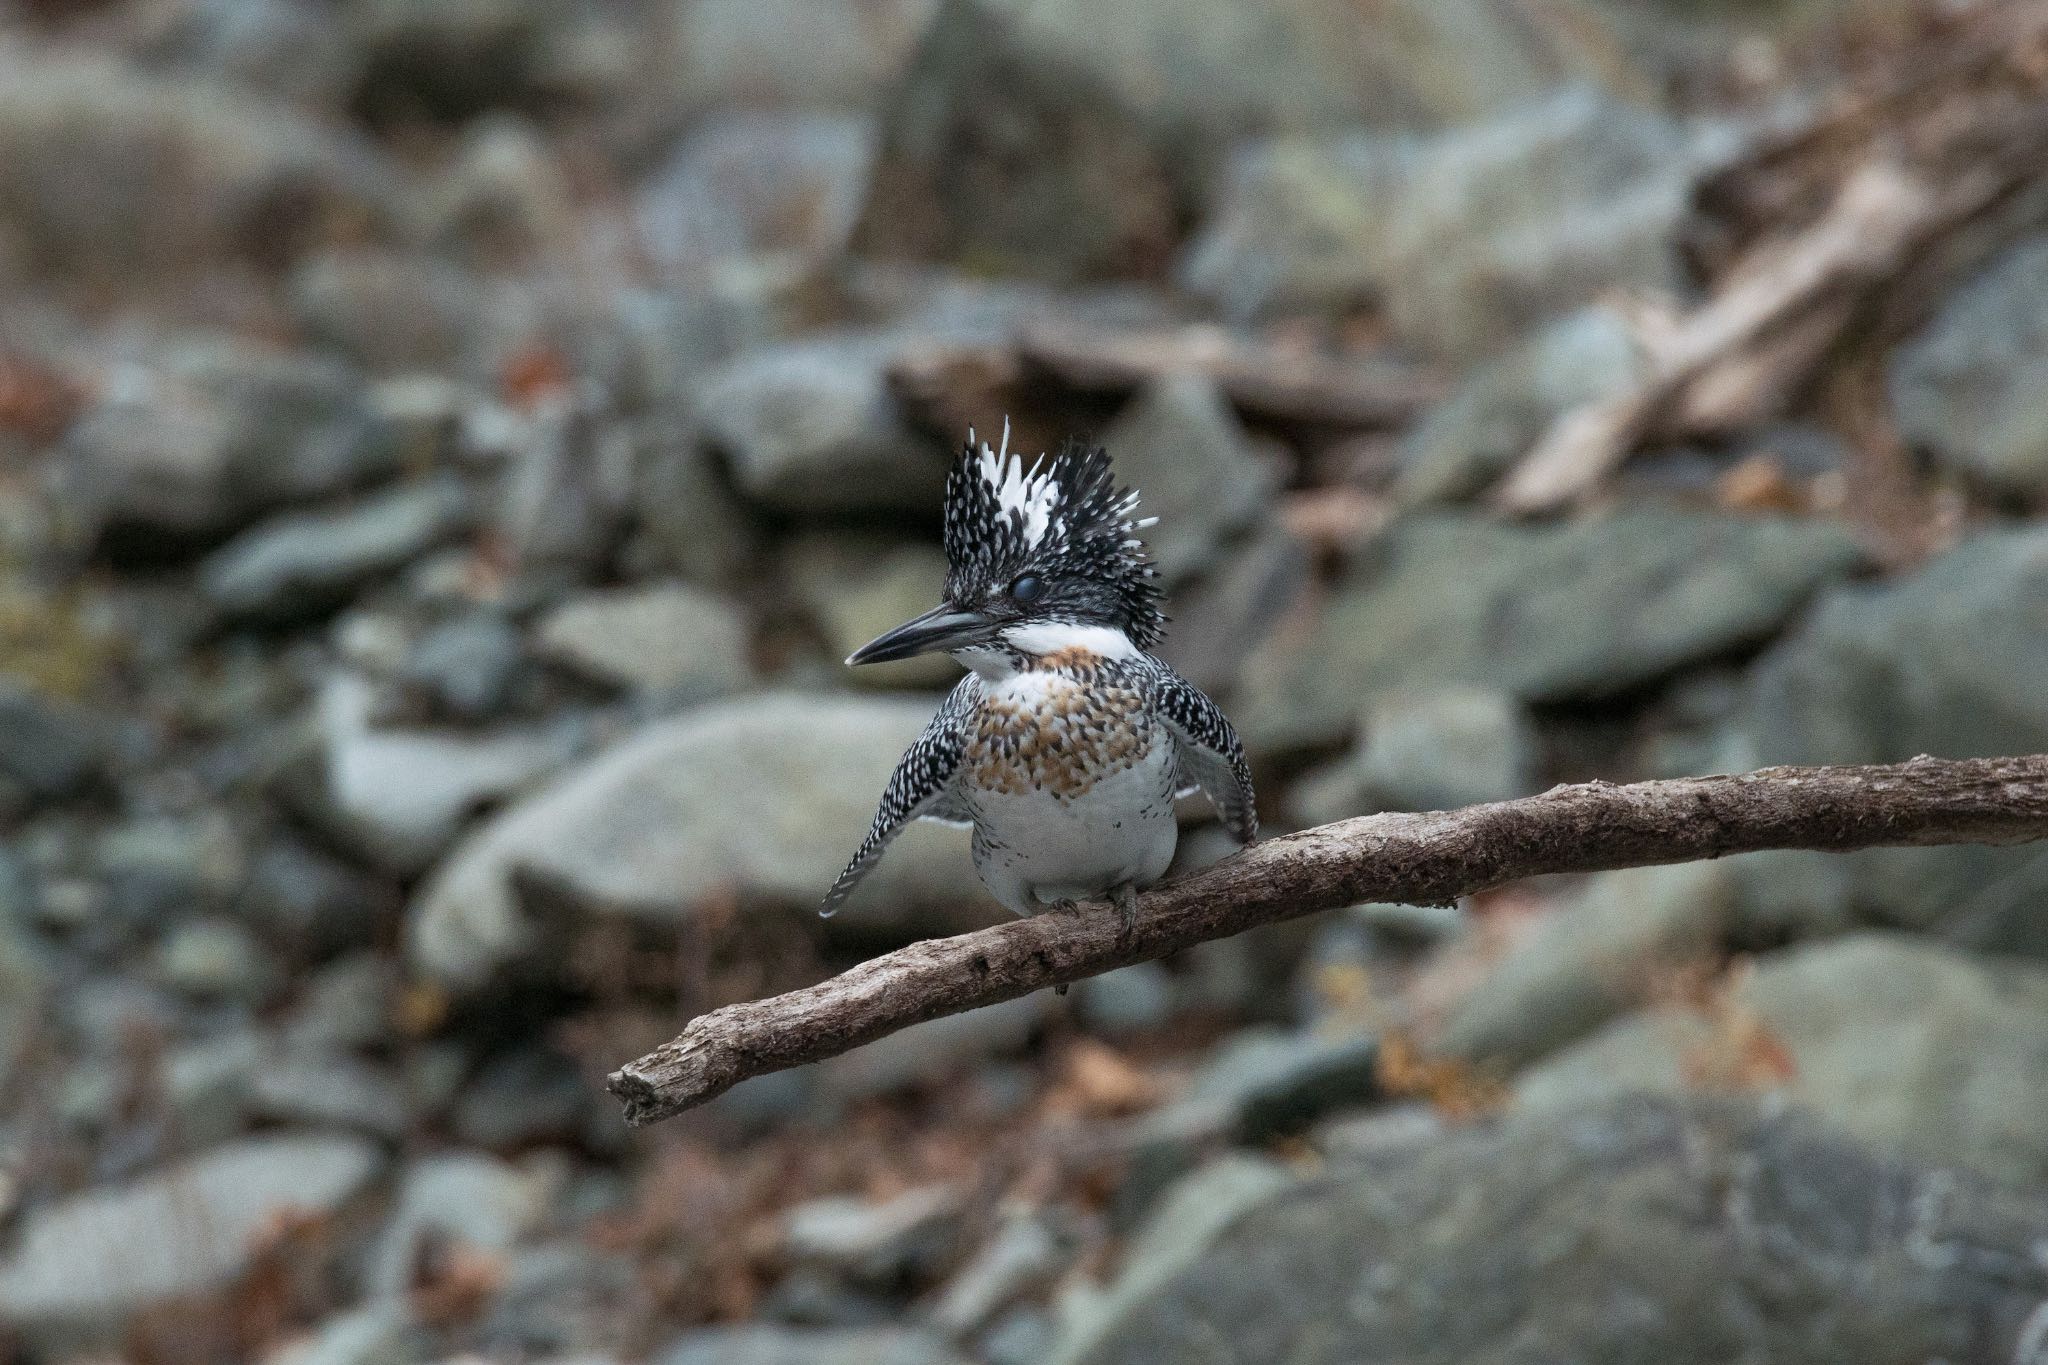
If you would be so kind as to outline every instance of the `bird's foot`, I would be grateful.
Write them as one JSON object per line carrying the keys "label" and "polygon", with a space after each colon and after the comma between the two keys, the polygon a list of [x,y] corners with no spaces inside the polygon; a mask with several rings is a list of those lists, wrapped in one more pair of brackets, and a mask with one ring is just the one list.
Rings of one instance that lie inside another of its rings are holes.
{"label": "bird's foot", "polygon": [[1111,888],[1108,895],[1119,916],[1119,939],[1126,940],[1134,933],[1137,907],[1137,890],[1131,882],[1125,882]]}
{"label": "bird's foot", "polygon": [[[1079,903],[1071,898],[1059,898],[1049,903],[1049,909],[1058,913],[1079,915],[1081,908]],[[1070,983],[1056,983],[1054,988],[1056,995],[1064,997],[1068,992]]]}

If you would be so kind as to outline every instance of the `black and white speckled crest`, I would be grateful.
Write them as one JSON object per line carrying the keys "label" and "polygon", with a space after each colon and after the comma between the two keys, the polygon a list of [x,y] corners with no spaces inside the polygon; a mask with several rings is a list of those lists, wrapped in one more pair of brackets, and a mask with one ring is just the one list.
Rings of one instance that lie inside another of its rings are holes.
{"label": "black and white speckled crest", "polygon": [[945,597],[962,608],[982,607],[1026,571],[1043,579],[1047,591],[1029,612],[1030,618],[1116,626],[1142,650],[1158,642],[1166,622],[1155,571],[1137,534],[1152,521],[1136,517],[1138,492],[1117,486],[1107,450],[1069,439],[1056,454],[1027,465],[1007,450],[1007,429],[1002,450],[994,450],[970,436],[947,481],[943,538],[950,565]]}

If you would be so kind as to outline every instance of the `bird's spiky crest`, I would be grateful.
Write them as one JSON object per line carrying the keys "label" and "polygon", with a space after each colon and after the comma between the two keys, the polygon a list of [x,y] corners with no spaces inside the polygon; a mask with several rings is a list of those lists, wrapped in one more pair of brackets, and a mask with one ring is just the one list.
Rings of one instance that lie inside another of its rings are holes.
{"label": "bird's spiky crest", "polygon": [[1138,533],[1157,520],[1137,517],[1138,491],[1117,486],[1107,450],[1069,438],[1051,458],[1041,455],[1029,465],[1009,448],[1009,425],[1006,420],[1001,446],[993,450],[971,431],[946,487],[944,539],[950,567],[946,595],[957,602],[970,603],[1027,570],[1089,590],[1078,592],[1144,649],[1157,642],[1165,625],[1156,573]]}

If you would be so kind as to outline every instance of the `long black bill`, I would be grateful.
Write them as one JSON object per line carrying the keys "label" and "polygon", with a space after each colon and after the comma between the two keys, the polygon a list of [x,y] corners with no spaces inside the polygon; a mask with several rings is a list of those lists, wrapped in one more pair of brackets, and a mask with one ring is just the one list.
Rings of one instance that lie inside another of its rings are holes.
{"label": "long black bill", "polygon": [[845,662],[850,665],[895,661],[923,654],[945,651],[971,644],[983,638],[992,623],[987,617],[943,604],[885,633],[855,651]]}

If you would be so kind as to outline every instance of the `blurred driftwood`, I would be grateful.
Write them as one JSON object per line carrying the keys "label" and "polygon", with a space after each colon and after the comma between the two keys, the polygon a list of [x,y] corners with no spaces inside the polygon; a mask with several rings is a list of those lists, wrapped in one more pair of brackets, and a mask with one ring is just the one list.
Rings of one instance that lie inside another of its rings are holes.
{"label": "blurred driftwood", "polygon": [[[1717,415],[1753,413],[1756,390],[1782,391],[1793,371],[1824,353],[1848,315],[1833,303],[1842,292],[1897,272],[1906,253],[1929,234],[1982,204],[1990,195],[1989,181],[1975,182],[1962,193],[1942,199],[1898,168],[1874,165],[1856,174],[1821,221],[1783,246],[1764,249],[1765,259],[1749,261],[1727,287],[1650,346],[1649,373],[1636,386],[1614,397],[1585,404],[1560,416],[1504,483],[1497,498],[1506,511],[1535,514],[1562,506],[1596,488],[1698,381]],[[1807,323],[1790,334],[1797,349],[1771,344],[1787,325]],[[1831,324],[1816,335],[1814,319]]]}
{"label": "blurred driftwood", "polygon": [[1974,760],[1917,759],[1902,765],[1767,769],[1748,774],[1616,785],[1599,782],[1559,787],[1539,796],[1448,812],[1372,815],[1267,840],[1191,877],[1159,886],[1141,897],[1134,929],[1126,938],[1107,906],[1049,914],[897,949],[818,984],[767,999],[729,1005],[695,1018],[679,1037],[612,1074],[608,1084],[634,1125],[654,1122],[714,1098],[742,1079],[835,1056],[913,1024],[1018,997],[1287,918],[1361,902],[1440,903],[1526,877],[1689,861],[1769,849],[1846,851],[1879,846],[2019,843],[2048,838],[2048,755]]}
{"label": "blurred driftwood", "polygon": [[1707,301],[1645,340],[1649,373],[1629,391],[1562,414],[1499,488],[1495,500],[1504,510],[1525,515],[1558,509],[1593,493],[1639,444],[1720,433],[1777,416],[1846,345],[1870,349],[1905,333],[1957,273],[2048,212],[2029,189],[2048,185],[2048,2],[1987,6],[1936,41],[1907,48],[1903,67],[1771,138],[1701,186],[1696,195],[1716,279]]}

